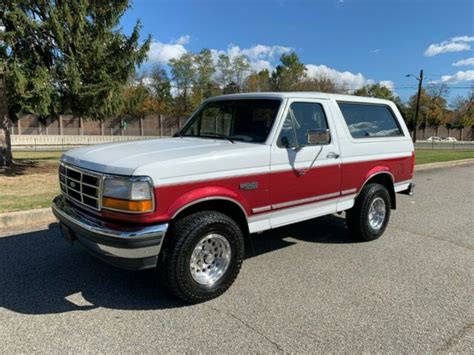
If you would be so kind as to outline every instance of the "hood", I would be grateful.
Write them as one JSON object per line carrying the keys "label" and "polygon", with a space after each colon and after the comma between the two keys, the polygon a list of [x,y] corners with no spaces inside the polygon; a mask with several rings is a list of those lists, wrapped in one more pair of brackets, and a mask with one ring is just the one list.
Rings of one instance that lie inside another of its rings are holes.
{"label": "hood", "polygon": [[[187,138],[168,138],[112,143],[90,146],[74,149],[63,154],[61,161],[97,172],[122,175],[145,175],[154,178],[170,178],[187,174],[202,172],[223,171],[230,168],[229,163],[236,159],[240,160],[245,156],[252,161],[244,164],[249,167],[258,166],[266,163],[254,158],[255,149],[259,151],[263,150],[267,151],[269,147],[265,145],[239,142],[232,143],[224,140],[216,139]],[[248,158],[252,154],[252,160]]]}

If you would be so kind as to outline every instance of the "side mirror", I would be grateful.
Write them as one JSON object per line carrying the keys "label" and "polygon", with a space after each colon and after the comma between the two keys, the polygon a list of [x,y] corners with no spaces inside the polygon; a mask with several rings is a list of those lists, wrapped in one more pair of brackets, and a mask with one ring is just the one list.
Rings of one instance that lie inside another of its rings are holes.
{"label": "side mirror", "polygon": [[315,129],[311,130],[307,130],[307,144],[310,145],[326,145],[330,143],[331,139],[330,130],[328,129]]}

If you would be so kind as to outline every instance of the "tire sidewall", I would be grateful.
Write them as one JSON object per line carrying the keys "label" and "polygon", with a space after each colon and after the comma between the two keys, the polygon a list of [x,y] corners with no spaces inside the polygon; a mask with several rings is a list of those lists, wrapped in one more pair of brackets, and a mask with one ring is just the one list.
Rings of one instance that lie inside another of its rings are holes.
{"label": "tire sidewall", "polygon": [[[381,185],[374,185],[368,192],[364,197],[362,213],[361,214],[361,226],[363,230],[365,235],[365,239],[370,240],[376,239],[381,236],[384,232],[388,224],[390,217],[390,197],[388,191]],[[369,219],[369,213],[370,207],[372,203],[377,197],[383,198],[385,205],[385,217],[382,226],[378,229],[374,229],[370,226]]]}
{"label": "tire sidewall", "polygon": [[[186,293],[198,298],[208,298],[215,294],[212,298],[224,292],[233,282],[240,268],[243,257],[243,237],[239,228],[228,221],[219,221],[213,220],[212,222],[199,225],[196,229],[192,230],[187,236],[177,260],[178,283],[180,284],[180,288]],[[214,285],[204,285],[197,282],[192,278],[190,267],[190,259],[194,249],[199,242],[207,235],[213,233],[219,234],[227,240],[230,246],[231,252],[231,256],[230,263],[227,269],[220,279]]]}

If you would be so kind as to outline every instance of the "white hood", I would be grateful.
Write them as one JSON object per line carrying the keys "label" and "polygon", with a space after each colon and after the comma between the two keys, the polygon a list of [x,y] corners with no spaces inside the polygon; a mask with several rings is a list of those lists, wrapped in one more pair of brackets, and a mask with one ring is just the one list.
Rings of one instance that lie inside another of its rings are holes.
{"label": "white hood", "polygon": [[131,141],[90,146],[74,149],[65,153],[60,160],[64,162],[98,172],[122,175],[142,175],[152,177],[154,181],[165,179],[181,178],[216,172],[223,172],[243,168],[256,168],[268,166],[269,160],[269,146],[261,144],[254,144],[239,142],[232,143],[227,140],[191,138],[174,138]]}

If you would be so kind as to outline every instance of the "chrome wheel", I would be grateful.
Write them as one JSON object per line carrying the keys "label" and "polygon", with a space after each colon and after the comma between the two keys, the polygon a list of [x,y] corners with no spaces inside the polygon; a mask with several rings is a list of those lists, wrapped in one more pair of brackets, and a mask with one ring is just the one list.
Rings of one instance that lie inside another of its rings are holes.
{"label": "chrome wheel", "polygon": [[379,230],[382,226],[384,222],[386,214],[386,205],[384,200],[380,197],[376,197],[372,202],[369,208],[369,215],[368,213],[370,227],[374,230]]}
{"label": "chrome wheel", "polygon": [[192,278],[198,283],[203,285],[210,286],[214,285],[219,280],[220,280],[227,270],[230,264],[231,258],[231,248],[228,240],[219,234],[209,234],[199,241],[192,252],[190,260],[190,270]]}

